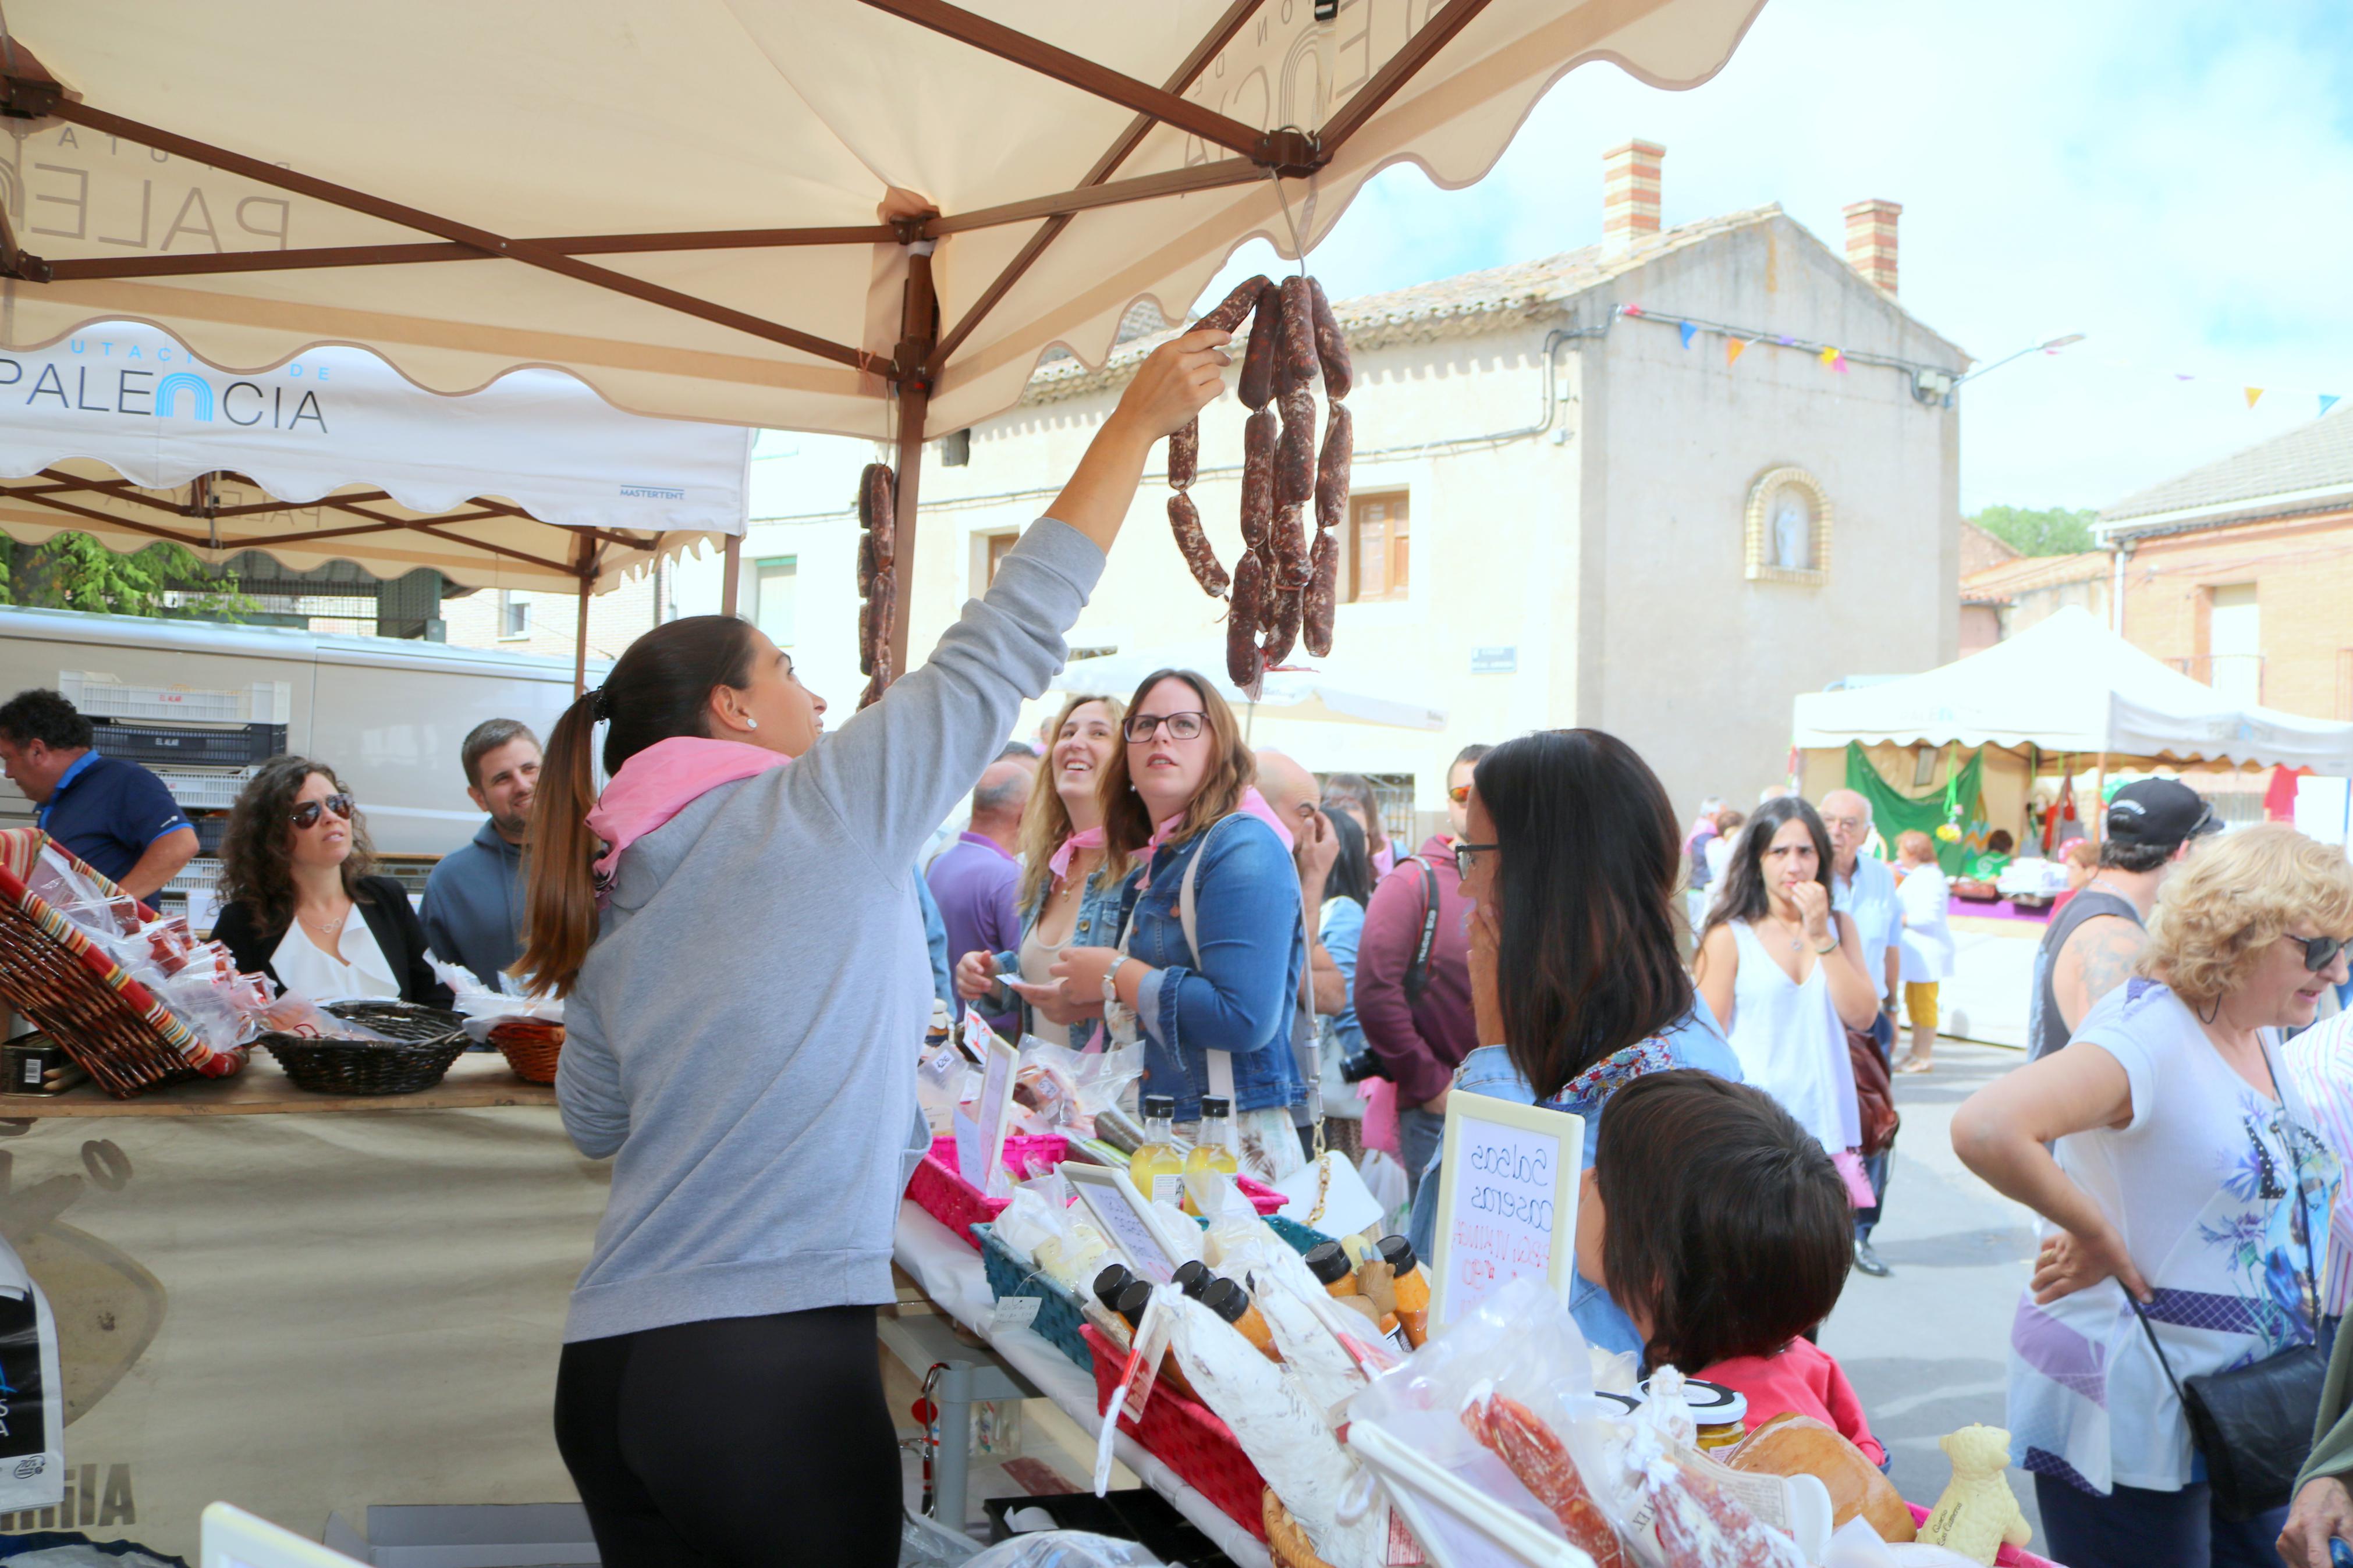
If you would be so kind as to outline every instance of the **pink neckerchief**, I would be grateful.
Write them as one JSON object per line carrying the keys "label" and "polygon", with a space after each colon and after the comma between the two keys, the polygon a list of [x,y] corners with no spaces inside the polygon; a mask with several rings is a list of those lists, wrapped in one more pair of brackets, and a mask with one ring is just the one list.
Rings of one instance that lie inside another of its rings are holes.
{"label": "pink neckerchief", "polygon": [[1097,826],[1074,832],[1053,852],[1049,861],[1050,871],[1057,881],[1066,879],[1076,854],[1080,851],[1104,847],[1106,840],[1104,828]]}
{"label": "pink neckerchief", "polygon": [[662,826],[708,790],[786,765],[793,759],[783,753],[737,742],[677,735],[659,742],[630,757],[614,776],[586,819],[587,827],[608,847],[594,866],[600,906],[607,900],[619,857],[631,843]]}
{"label": "pink neckerchief", "polygon": [[[1291,853],[1296,841],[1290,828],[1254,786],[1249,786],[1235,807],[1237,813],[1252,816],[1266,823],[1275,832],[1286,853]],[[1150,866],[1158,847],[1184,823],[1186,814],[1180,812],[1161,822],[1143,851],[1145,871],[1138,885],[1139,893],[1150,887]]]}

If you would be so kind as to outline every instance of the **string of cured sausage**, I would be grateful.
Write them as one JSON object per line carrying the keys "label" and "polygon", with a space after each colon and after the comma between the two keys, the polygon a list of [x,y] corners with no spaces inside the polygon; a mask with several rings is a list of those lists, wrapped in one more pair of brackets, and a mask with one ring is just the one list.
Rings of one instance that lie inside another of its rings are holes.
{"label": "string of cured sausage", "polygon": [[[1258,275],[1240,284],[1194,325],[1234,332],[1247,317],[1251,324],[1238,385],[1238,397],[1250,412],[1245,428],[1240,524],[1245,552],[1229,580],[1202,527],[1197,507],[1187,492],[1198,472],[1199,439],[1198,418],[1170,437],[1168,514],[1177,546],[1204,592],[1229,596],[1228,674],[1237,686],[1250,688],[1303,639],[1311,657],[1329,655],[1336,610],[1337,529],[1345,517],[1353,450],[1352,420],[1344,402],[1353,384],[1349,350],[1320,283],[1303,274],[1276,283]],[[1314,384],[1320,376],[1327,405],[1319,453]]]}
{"label": "string of cured sausage", "polygon": [[867,464],[859,481],[857,502],[861,531],[858,556],[858,578],[861,605],[860,614],[860,673],[870,678],[858,703],[860,710],[877,700],[892,679],[891,641],[895,605],[895,473],[888,464]]}

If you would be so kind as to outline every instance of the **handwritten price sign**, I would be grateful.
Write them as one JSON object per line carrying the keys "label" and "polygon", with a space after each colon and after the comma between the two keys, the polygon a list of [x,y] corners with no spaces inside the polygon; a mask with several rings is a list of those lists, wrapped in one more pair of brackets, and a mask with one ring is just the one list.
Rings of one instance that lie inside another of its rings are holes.
{"label": "handwritten price sign", "polygon": [[1463,1093],[1450,1098],[1441,1155],[1439,1222],[1433,1275],[1438,1295],[1433,1318],[1442,1328],[1474,1310],[1489,1294],[1515,1278],[1542,1277],[1566,1300],[1572,1268],[1577,1181],[1582,1156],[1584,1123],[1577,1116]]}

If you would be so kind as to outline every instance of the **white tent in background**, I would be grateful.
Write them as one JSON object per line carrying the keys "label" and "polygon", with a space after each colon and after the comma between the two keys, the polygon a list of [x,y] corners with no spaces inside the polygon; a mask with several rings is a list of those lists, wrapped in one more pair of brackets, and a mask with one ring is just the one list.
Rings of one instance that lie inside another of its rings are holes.
{"label": "white tent in background", "polygon": [[1433,731],[1444,730],[1446,711],[1399,695],[1352,689],[1313,668],[1281,668],[1266,673],[1255,700],[1223,677],[1224,651],[1222,647],[1151,649],[1072,660],[1052,682],[1050,690],[1114,696],[1125,700],[1144,679],[1161,668],[1187,669],[1212,678],[1220,695],[1250,720],[1261,710],[1286,721],[1373,725]]}
{"label": "white tent in background", "polygon": [[1910,677],[1848,690],[1804,694],[1796,698],[1794,744],[1802,751],[1841,750],[1850,742],[1997,747],[2105,758],[2106,765],[2170,763],[2306,767],[2327,774],[2353,774],[2353,723],[2320,721],[2260,707],[2240,707],[2116,636],[2080,607],[2069,606],[2014,637],[1957,662]]}

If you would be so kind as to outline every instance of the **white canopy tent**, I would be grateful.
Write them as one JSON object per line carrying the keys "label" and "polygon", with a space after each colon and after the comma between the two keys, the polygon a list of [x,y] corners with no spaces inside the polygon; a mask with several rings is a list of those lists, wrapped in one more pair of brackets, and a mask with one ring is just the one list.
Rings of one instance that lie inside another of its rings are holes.
{"label": "white canopy tent", "polygon": [[1404,696],[1350,689],[1314,669],[1285,667],[1267,672],[1255,699],[1222,676],[1224,655],[1222,647],[1146,650],[1071,660],[1049,688],[1054,691],[1115,696],[1124,701],[1145,678],[1160,669],[1186,669],[1211,678],[1219,695],[1250,719],[1261,709],[1284,721],[1375,725],[1430,731],[1444,730],[1447,712]]}
{"label": "white canopy tent", "polygon": [[[130,316],[170,328],[212,363],[242,369],[282,363],[323,342],[363,343],[427,389],[467,393],[521,365],[561,367],[632,411],[897,440],[900,558],[913,560],[922,441],[1008,408],[1050,346],[1100,364],[1128,307],[1147,296],[1178,315],[1240,242],[1261,234],[1292,256],[1314,246],[1380,167],[1410,159],[1447,187],[1481,179],[1545,90],[1579,62],[1604,59],[1660,88],[1691,88],[1721,69],[1764,0],[1365,0],[1111,5],[1079,0],[580,0],[558,8],[423,0],[390,7],[250,0],[162,9],[137,0],[11,0],[0,29],[0,111],[17,147],[0,175],[0,346],[47,345],[97,321]],[[906,668],[902,592],[893,666]]]}
{"label": "white canopy tent", "polygon": [[318,347],[268,371],[225,373],[153,326],[102,321],[41,350],[0,354],[0,533],[33,544],[70,529],[126,552],[166,539],[216,564],[254,549],[301,573],[340,559],[384,578],[427,567],[464,586],[564,591],[586,598],[655,561],[744,531],[752,431],[742,427],[623,414],[569,374],[545,369],[515,371],[461,398],[425,392],[375,355],[348,346]]}
{"label": "white canopy tent", "polygon": [[2105,765],[2172,763],[2304,767],[2334,776],[2353,773],[2353,724],[2316,720],[2260,707],[2240,707],[2129,644],[2079,607],[2069,606],[2006,640],[1954,663],[1915,676],[1847,690],[1802,694],[1795,700],[1795,745],[1804,752],[1887,743],[2036,749],[2046,753],[2105,758]]}

